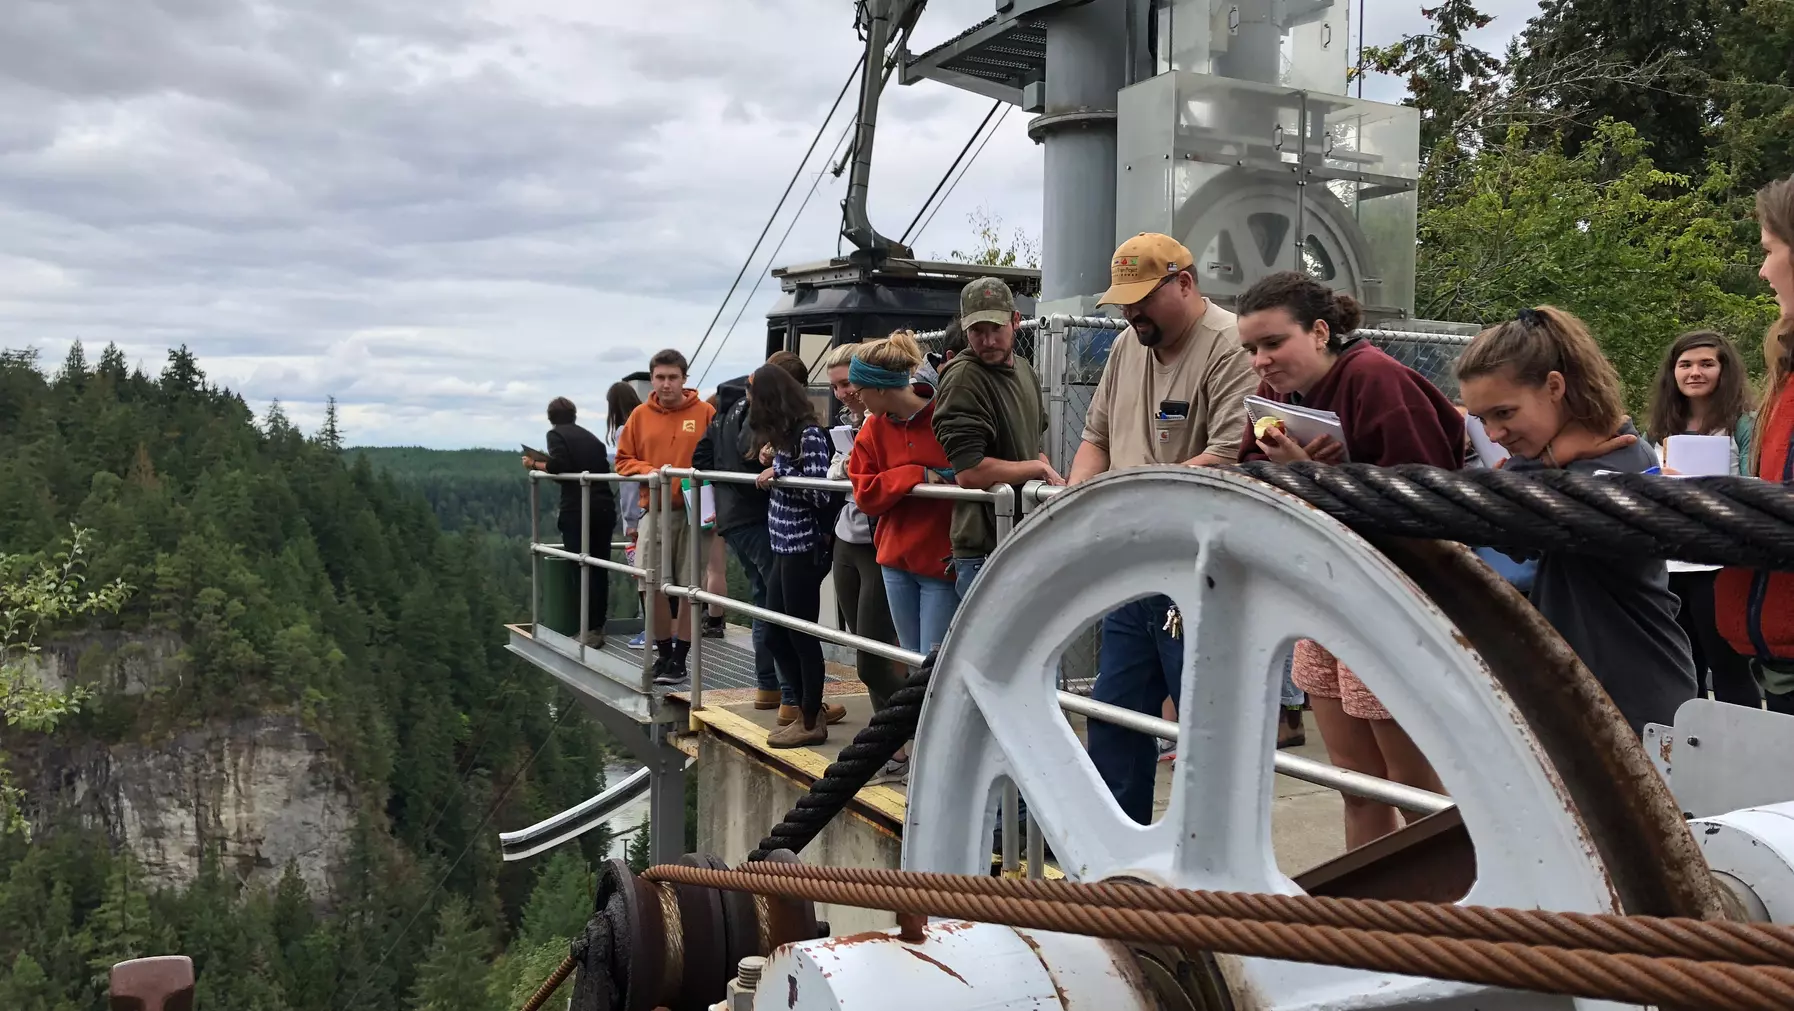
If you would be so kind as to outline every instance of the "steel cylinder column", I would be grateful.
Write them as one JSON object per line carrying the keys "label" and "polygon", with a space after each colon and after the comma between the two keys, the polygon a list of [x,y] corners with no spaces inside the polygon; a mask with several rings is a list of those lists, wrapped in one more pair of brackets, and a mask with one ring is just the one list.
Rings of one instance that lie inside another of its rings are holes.
{"label": "steel cylinder column", "polygon": [[1042,301],[1101,293],[1109,284],[1109,260],[1115,246],[1116,122],[1117,93],[1125,84],[1127,52],[1126,0],[1096,0],[1052,12],[1046,32],[1045,108],[1029,125],[1029,135],[1044,146],[1044,194],[1042,251]]}

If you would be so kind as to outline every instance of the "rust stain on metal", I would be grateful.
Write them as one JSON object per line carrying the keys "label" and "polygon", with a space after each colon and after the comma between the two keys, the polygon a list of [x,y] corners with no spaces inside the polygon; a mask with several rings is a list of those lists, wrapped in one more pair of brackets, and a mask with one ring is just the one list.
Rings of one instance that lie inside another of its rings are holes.
{"label": "rust stain on metal", "polygon": [[1665,765],[1671,764],[1674,741],[1673,734],[1660,734],[1659,745],[1660,758]]}
{"label": "rust stain on metal", "polygon": [[831,937],[814,945],[813,950],[822,951],[834,951],[849,947],[875,942],[887,942],[894,939],[890,934],[880,931],[872,931],[855,934]]}
{"label": "rust stain on metal", "polygon": [[907,943],[920,943],[925,939],[924,928],[926,921],[926,917],[920,914],[900,913],[896,916],[899,929],[898,939]]}
{"label": "rust stain on metal", "polygon": [[797,981],[795,975],[788,975],[788,1008],[795,1008],[798,997],[798,992]]}
{"label": "rust stain on metal", "polygon": [[950,967],[938,960],[914,948],[904,948],[904,950],[915,957],[932,965],[951,976],[963,984],[970,986],[969,982],[962,976]]}

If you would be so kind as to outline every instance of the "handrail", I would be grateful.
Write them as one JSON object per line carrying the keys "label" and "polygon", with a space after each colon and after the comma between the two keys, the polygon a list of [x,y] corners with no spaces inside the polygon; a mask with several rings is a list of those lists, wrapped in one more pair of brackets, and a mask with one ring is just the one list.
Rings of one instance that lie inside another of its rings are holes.
{"label": "handrail", "polygon": [[638,797],[650,788],[651,770],[644,766],[602,792],[575,806],[525,828],[512,832],[499,834],[503,862],[510,862],[529,858],[579,836],[603,823],[619,808]]}
{"label": "handrail", "polygon": [[[1291,778],[1331,788],[1341,793],[1383,802],[1405,810],[1431,814],[1453,807],[1454,803],[1449,797],[1277,750],[1274,754],[1274,771]],[[1063,710],[1174,742],[1179,739],[1178,723],[1061,691],[1057,698]]]}
{"label": "handrail", "polygon": [[[993,504],[1001,498],[1000,492],[964,488],[954,485],[940,485],[918,484],[905,494],[917,497],[961,501],[975,501]],[[745,472],[702,470],[683,468],[664,467],[661,472],[669,477],[705,481],[714,484],[757,484],[759,475]],[[768,488],[779,487],[849,493],[853,491],[851,481],[791,476],[772,479]]]}

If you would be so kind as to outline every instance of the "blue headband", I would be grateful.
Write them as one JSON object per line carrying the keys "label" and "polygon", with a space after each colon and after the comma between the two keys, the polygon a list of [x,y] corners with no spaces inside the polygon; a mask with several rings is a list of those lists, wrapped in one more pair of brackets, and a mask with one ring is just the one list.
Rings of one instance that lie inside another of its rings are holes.
{"label": "blue headband", "polygon": [[888,369],[873,365],[858,357],[852,357],[849,366],[849,382],[856,386],[878,389],[901,389],[911,385],[912,380],[910,371]]}

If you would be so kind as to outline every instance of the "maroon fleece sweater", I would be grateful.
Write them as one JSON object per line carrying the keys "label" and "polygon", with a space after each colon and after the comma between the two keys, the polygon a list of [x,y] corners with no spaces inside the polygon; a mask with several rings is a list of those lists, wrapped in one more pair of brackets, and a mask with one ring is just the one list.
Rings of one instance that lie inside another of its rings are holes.
{"label": "maroon fleece sweater", "polygon": [[[1399,464],[1425,464],[1456,470],[1465,464],[1465,431],[1463,418],[1449,400],[1427,379],[1361,338],[1346,345],[1327,374],[1304,396],[1278,394],[1267,384],[1261,382],[1256,395],[1280,403],[1289,403],[1339,414],[1344,433],[1351,462],[1391,466]],[[1257,446],[1249,420],[1243,432],[1239,461],[1267,459]]]}

